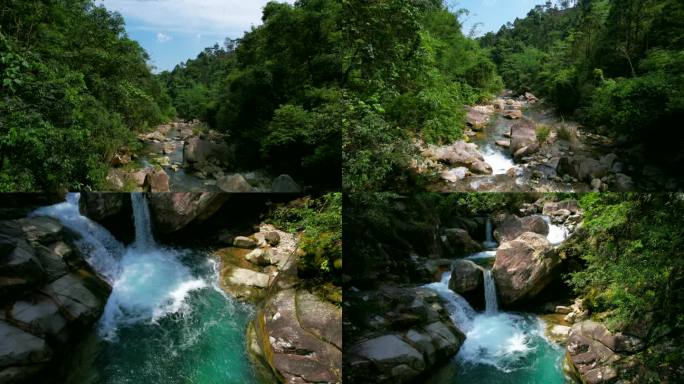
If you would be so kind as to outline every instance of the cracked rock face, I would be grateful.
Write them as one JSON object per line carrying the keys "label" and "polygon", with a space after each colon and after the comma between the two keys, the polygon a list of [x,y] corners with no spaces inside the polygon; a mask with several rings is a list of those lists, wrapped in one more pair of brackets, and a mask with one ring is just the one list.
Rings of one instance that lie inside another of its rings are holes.
{"label": "cracked rock face", "polygon": [[644,343],[638,338],[620,333],[612,333],[602,324],[588,320],[574,325],[571,330],[567,345],[568,359],[577,376],[585,383],[591,384],[610,383],[618,379],[620,375],[623,361],[627,360],[625,355],[631,354],[643,349]]}
{"label": "cracked rock face", "polygon": [[55,220],[43,217],[0,221],[0,306],[7,309],[0,312],[0,383],[15,383],[44,382],[45,375],[54,375],[54,361],[78,341],[76,336],[92,325],[102,313],[110,288],[87,267],[80,254],[71,244],[61,224]]}
{"label": "cracked rock face", "polygon": [[303,289],[292,288],[283,290],[267,298],[262,310],[258,313],[254,324],[251,345],[256,345],[251,350],[264,359],[278,377],[288,383],[316,383],[320,382],[337,383],[341,382],[342,341],[342,314],[340,308]]}

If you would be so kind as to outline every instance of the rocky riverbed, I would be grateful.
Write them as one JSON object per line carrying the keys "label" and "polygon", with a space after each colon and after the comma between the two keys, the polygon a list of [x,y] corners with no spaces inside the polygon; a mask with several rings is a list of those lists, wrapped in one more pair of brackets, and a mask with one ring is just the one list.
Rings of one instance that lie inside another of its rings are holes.
{"label": "rocky riverbed", "polygon": [[[583,213],[577,201],[572,199],[560,200],[545,195],[533,203],[522,204],[519,211],[495,211],[488,217],[455,217],[445,222],[429,217],[431,209],[423,207],[422,225],[413,228],[397,226],[397,233],[381,239],[375,259],[385,260],[382,278],[371,275],[349,277],[350,285],[345,292],[344,328],[347,347],[344,354],[345,382],[359,383],[368,381],[386,383],[424,382],[447,383],[455,382],[528,383],[636,383],[648,376],[643,364],[644,335],[637,329],[610,330],[600,319],[603,315],[592,313],[564,282],[564,277],[578,262],[573,253],[574,244],[583,238]],[[407,208],[397,202],[397,216],[403,216]],[[394,250],[394,242],[402,246]]]}
{"label": "rocky riverbed", "polygon": [[467,120],[466,139],[442,146],[428,145],[418,141],[416,145],[423,158],[413,164],[416,172],[434,177],[438,180],[429,187],[434,191],[491,191],[508,192],[515,191],[564,192],[601,191],[631,191],[635,189],[671,188],[674,181],[668,180],[654,168],[642,164],[610,138],[592,133],[575,123],[562,120],[540,100],[528,93],[515,98],[510,92],[495,99],[492,103],[467,107]]}
{"label": "rocky riverbed", "polygon": [[134,151],[122,148],[112,159],[112,167],[106,179],[114,191],[183,192],[191,192],[218,191],[239,193],[252,192],[297,193],[303,189],[288,175],[273,176],[264,170],[253,170],[246,172],[235,172],[235,150],[225,135],[207,128],[198,121],[187,122],[178,121],[158,126],[155,130],[138,136],[142,149]]}

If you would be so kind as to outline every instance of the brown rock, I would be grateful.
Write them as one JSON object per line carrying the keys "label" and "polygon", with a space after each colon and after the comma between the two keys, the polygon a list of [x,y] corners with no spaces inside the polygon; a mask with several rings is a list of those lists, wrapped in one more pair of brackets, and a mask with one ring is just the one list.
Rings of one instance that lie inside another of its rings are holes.
{"label": "brown rock", "polygon": [[497,251],[495,263],[492,271],[498,290],[502,305],[507,306],[520,303],[525,300],[532,298],[542,290],[556,277],[557,268],[562,260],[554,252],[548,252],[552,247],[545,236],[527,231],[515,239],[501,244]]}
{"label": "brown rock", "polygon": [[172,233],[182,229],[192,222],[201,222],[206,220],[213,216],[223,205],[229,198],[229,194],[207,192],[201,193],[188,193],[154,194],[150,194],[148,198],[151,217],[153,221],[155,231],[159,233],[166,234]]}

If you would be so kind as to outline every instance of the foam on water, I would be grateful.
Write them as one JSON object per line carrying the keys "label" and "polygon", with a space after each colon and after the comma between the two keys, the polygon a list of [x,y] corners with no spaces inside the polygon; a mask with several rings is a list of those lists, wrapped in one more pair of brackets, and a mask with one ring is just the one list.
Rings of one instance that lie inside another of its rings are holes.
{"label": "foam on water", "polygon": [[103,338],[114,339],[120,326],[143,322],[154,322],[167,315],[187,310],[186,300],[193,291],[207,287],[207,281],[194,276],[190,269],[180,261],[183,251],[158,246],[153,239],[149,209],[144,194],[131,194],[136,237],[133,244],[126,248],[103,227],[86,217],[81,215],[79,209],[80,194],[68,194],[66,202],[38,209],[31,216],[48,216],[57,219],[66,227],[82,236],[77,245],[95,271],[112,285],[112,290],[99,324],[99,333]]}
{"label": "foam on water", "polygon": [[102,277],[110,283],[116,280],[120,273],[119,260],[125,251],[124,246],[111,235],[108,230],[97,223],[80,214],[79,207],[80,193],[69,193],[65,202],[47,207],[42,207],[34,211],[30,216],[44,216],[51,217],[59,221],[66,227],[77,233],[82,237],[75,243],[90,266]]}
{"label": "foam on water", "polygon": [[515,165],[512,158],[497,148],[490,145],[486,145],[481,151],[485,161],[487,163],[492,167],[493,174],[496,175],[506,174],[508,170],[514,167]]}
{"label": "foam on water", "polygon": [[547,223],[549,227],[549,232],[547,238],[551,244],[556,245],[561,243],[566,240],[569,234],[569,230],[565,227],[553,224],[548,216],[543,216],[543,218]]}
{"label": "foam on water", "polygon": [[495,257],[496,255],[496,250],[486,250],[488,251],[483,251],[472,254],[464,258],[469,260],[484,259],[490,259]]}

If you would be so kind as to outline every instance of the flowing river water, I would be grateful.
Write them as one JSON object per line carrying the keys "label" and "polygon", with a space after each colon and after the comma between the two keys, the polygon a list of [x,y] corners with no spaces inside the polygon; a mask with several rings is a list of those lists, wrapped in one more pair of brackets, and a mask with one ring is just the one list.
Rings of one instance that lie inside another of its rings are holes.
{"label": "flowing river water", "polygon": [[95,271],[112,285],[112,291],[101,318],[80,346],[70,368],[67,383],[258,383],[263,381],[251,363],[246,349],[245,332],[248,321],[253,314],[253,308],[226,295],[219,287],[217,266],[207,254],[199,250],[173,249],[156,243],[152,234],[149,212],[144,194],[132,194],[135,231],[135,242],[128,246],[121,245],[105,228],[79,214],[78,194],[70,194],[66,202],[37,210],[34,215],[52,216],[83,237],[77,244]]}
{"label": "flowing river water", "polygon": [[[458,353],[449,364],[440,369],[427,382],[440,384],[455,383],[504,384],[563,384],[573,382],[563,373],[564,348],[545,337],[545,324],[541,318],[532,313],[500,311],[498,307],[496,285],[491,273],[491,267],[496,252],[493,248],[465,257],[484,266],[485,296],[485,312],[476,312],[466,300],[448,287],[452,272],[445,272],[440,281],[427,285],[442,298],[453,322],[467,336]],[[568,235],[566,228],[550,224],[548,238],[552,244],[560,244]],[[487,225],[487,239],[484,244],[490,248],[497,247],[491,236],[491,225]]]}

